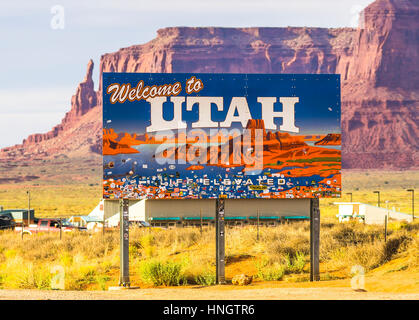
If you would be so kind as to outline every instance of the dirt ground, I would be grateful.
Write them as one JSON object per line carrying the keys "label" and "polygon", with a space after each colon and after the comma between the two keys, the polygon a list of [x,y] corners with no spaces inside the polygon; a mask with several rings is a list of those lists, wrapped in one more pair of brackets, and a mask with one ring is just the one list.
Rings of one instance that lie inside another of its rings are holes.
{"label": "dirt ground", "polygon": [[172,288],[145,288],[147,289],[136,288],[113,291],[64,291],[42,290],[0,290],[0,300],[112,300],[419,300],[419,293],[403,292],[386,292],[368,291],[363,292],[355,291],[349,286],[338,286],[344,284],[340,281],[332,281],[313,284],[308,288],[308,284],[296,286],[292,284],[260,283],[256,283],[245,287],[239,287],[230,285],[205,287],[191,286]]}

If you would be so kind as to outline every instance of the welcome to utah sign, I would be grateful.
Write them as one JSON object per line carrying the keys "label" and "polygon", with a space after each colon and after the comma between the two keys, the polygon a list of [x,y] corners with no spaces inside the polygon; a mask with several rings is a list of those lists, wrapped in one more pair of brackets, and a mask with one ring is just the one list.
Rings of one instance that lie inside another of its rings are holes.
{"label": "welcome to utah sign", "polygon": [[103,73],[103,164],[104,170],[103,195],[105,199],[125,198],[136,199],[271,198],[295,198],[340,197],[341,187],[340,75],[246,74],[172,74],[150,73]]}

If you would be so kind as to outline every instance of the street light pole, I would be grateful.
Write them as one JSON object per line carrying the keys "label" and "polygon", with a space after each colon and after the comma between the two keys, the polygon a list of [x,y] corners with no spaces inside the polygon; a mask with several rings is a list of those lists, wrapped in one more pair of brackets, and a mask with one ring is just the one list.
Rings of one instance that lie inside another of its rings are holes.
{"label": "street light pole", "polygon": [[380,207],[380,191],[373,191],[373,193],[377,193],[378,197],[378,207]]}
{"label": "street light pole", "polygon": [[345,194],[350,195],[350,202],[352,202],[352,193],[350,192],[351,193],[347,193]]}
{"label": "street light pole", "polygon": [[200,233],[202,237],[202,231],[203,233],[202,226],[203,221],[202,218],[202,209],[200,209]]}
{"label": "street light pole", "polygon": [[413,221],[415,217],[414,216],[414,189],[407,189],[407,191],[412,193],[412,221]]}
{"label": "street light pole", "polygon": [[386,205],[386,212],[387,210],[385,217],[385,232],[384,237],[386,243],[387,241],[387,234],[388,222],[389,214],[388,207],[388,203],[389,201],[387,200],[385,201]]}
{"label": "street light pole", "polygon": [[259,225],[260,221],[259,210],[257,210],[257,241],[259,241]]}

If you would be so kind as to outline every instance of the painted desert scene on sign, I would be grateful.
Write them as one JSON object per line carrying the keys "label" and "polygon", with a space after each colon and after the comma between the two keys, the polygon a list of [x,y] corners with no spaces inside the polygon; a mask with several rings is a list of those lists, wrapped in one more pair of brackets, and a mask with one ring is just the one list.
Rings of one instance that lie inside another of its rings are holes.
{"label": "painted desert scene on sign", "polygon": [[[260,158],[263,162],[256,179],[247,173],[254,171],[254,165],[246,165],[243,158],[234,164],[232,151],[226,152],[223,158],[221,149],[233,149],[233,145],[239,137],[224,138],[226,142],[207,147],[206,154],[209,165],[193,165],[189,164],[179,165],[168,164],[157,167],[150,164],[154,157],[165,159],[190,161],[190,158],[199,158],[199,152],[203,146],[194,147],[195,141],[188,141],[181,147],[169,147],[162,152],[148,159],[143,157],[151,155],[159,145],[154,137],[143,140],[137,136],[131,137],[128,133],[118,135],[111,129],[107,129],[104,133],[104,155],[107,161],[104,165],[104,172],[115,174],[105,180],[104,187],[104,196],[117,199],[124,195],[124,187],[126,192],[131,192],[139,197],[178,198],[201,198],[195,192],[191,196],[188,191],[189,184],[193,183],[194,179],[216,179],[220,185],[227,183],[222,194],[228,195],[229,191],[235,191],[239,193],[239,197],[246,197],[249,189],[256,197],[267,198],[279,198],[310,197],[318,195],[325,197],[332,197],[340,194],[341,176],[341,156],[340,145],[332,144],[323,144],[318,147],[315,143],[323,141],[321,138],[313,144],[303,136],[292,136],[287,133],[263,133],[262,155]],[[145,185],[129,184],[126,188],[122,179],[136,176],[140,171],[144,177],[147,173],[147,169],[156,172],[155,184]],[[180,172],[184,174],[190,172],[192,178],[189,182],[178,186],[162,190],[157,187],[161,181],[176,181],[180,176]],[[273,178],[281,179],[282,184],[273,191],[269,191],[268,180]],[[116,162],[124,163],[125,171],[118,174],[114,169]],[[216,161],[210,158],[211,148],[215,148]],[[202,187],[203,196],[207,191],[212,191],[212,187]],[[163,141],[166,143],[176,144],[177,139]],[[295,183],[291,182],[297,177],[301,179]],[[208,142],[216,139],[208,137]],[[144,168],[142,163],[150,163]],[[225,180],[225,175],[233,181]]]}

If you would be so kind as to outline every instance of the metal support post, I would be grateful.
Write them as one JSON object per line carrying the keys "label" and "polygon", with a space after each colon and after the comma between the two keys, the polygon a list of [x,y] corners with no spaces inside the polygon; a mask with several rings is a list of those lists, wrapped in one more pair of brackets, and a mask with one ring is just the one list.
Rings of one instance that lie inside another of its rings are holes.
{"label": "metal support post", "polygon": [[225,222],[224,218],[225,210],[224,211],[225,205],[225,199],[217,199],[216,202],[216,283],[221,284],[226,284],[225,277]]}
{"label": "metal support post", "polygon": [[120,277],[119,286],[130,287],[129,268],[129,199],[121,199],[120,202]]}
{"label": "metal support post", "polygon": [[319,262],[319,255],[320,233],[320,216],[319,199],[315,198],[310,200],[310,281],[320,281]]}

